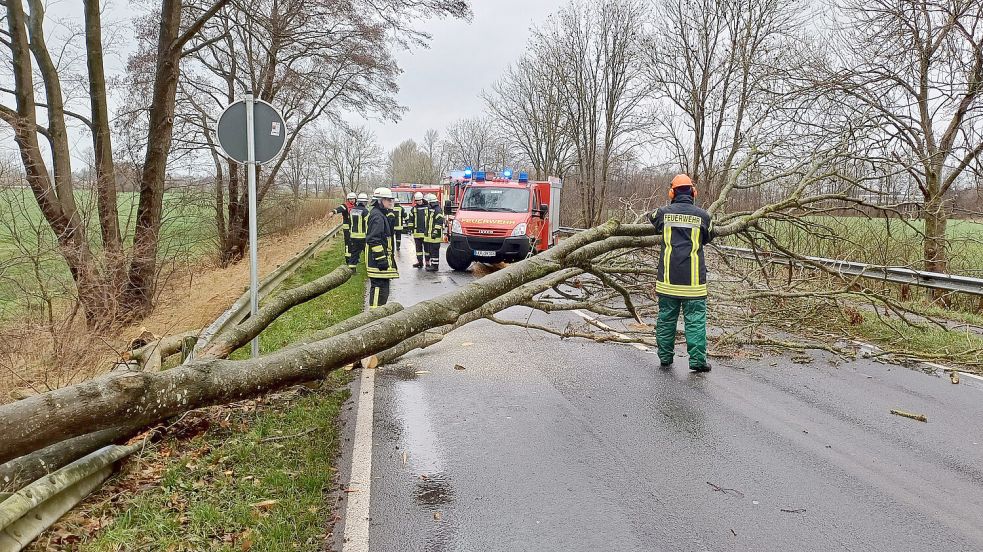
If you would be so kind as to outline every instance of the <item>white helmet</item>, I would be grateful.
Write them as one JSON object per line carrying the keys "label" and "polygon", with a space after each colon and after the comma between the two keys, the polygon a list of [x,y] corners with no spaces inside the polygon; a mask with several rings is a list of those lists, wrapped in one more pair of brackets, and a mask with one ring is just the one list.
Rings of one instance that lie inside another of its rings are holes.
{"label": "white helmet", "polygon": [[362,192],[364,193],[359,193],[357,196],[357,201],[360,202],[364,202],[368,201],[368,197],[366,193]]}
{"label": "white helmet", "polygon": [[390,189],[386,187],[380,187],[375,190],[373,197],[377,199],[393,199],[394,195]]}
{"label": "white helmet", "polygon": [[432,193],[428,193],[425,197],[426,201],[432,203],[437,201],[437,197],[436,195]]}
{"label": "white helmet", "polygon": [[413,197],[414,201],[423,200],[424,198],[424,196],[422,192],[415,192]]}
{"label": "white helmet", "polygon": [[355,200],[357,197],[356,193],[352,192],[349,192],[346,197],[347,200]]}

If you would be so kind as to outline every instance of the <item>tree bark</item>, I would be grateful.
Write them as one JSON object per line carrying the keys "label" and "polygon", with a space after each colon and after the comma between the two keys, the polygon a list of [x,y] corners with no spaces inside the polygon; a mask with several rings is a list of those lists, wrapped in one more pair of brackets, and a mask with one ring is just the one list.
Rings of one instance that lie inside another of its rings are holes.
{"label": "tree bark", "polygon": [[109,258],[108,266],[124,272],[122,257],[122,241],[119,227],[115,170],[109,120],[108,104],[103,57],[100,4],[99,0],[85,0],[84,5],[86,51],[92,121],[92,129],[95,164],[97,195],[97,205],[104,250]]}
{"label": "tree bark", "polygon": [[175,106],[181,59],[184,46],[191,37],[199,31],[202,25],[230,0],[218,0],[187,29],[181,33],[182,0],[162,0],[156,64],[149,119],[147,148],[140,184],[140,191],[133,245],[133,257],[123,295],[132,317],[143,317],[152,308],[153,288],[157,274],[157,257],[162,216],[167,160],[172,142]]}
{"label": "tree bark", "polygon": [[170,150],[181,49],[177,42],[179,36],[182,8],[182,0],[162,0],[157,57],[151,105],[146,155],[141,176],[139,200],[133,246],[133,257],[125,290],[126,301],[136,318],[145,314],[152,308],[153,284],[156,276],[160,223],[161,223],[167,159]]}
{"label": "tree bark", "polygon": [[[404,340],[433,329],[456,323],[463,317],[517,288],[563,269],[567,263],[581,263],[585,258],[619,248],[655,245],[654,228],[650,225],[619,225],[614,221],[568,238],[545,253],[518,263],[441,297],[417,304],[348,332],[311,343],[293,346],[260,358],[240,361],[218,360],[201,360],[159,373],[133,372],[112,374],[0,407],[0,460],[5,461],[67,438],[113,426],[122,418],[140,424],[149,424],[193,408],[226,403],[318,378],[337,368],[396,346]],[[510,303],[500,303],[504,309]]]}
{"label": "tree bark", "polygon": [[51,445],[34,453],[15,459],[0,465],[0,491],[14,492],[39,479],[84,456],[109,444],[115,443],[134,435],[139,431],[140,426],[121,426],[84,435]]}
{"label": "tree bark", "polygon": [[344,264],[331,272],[306,284],[286,291],[268,299],[255,317],[252,316],[228,331],[215,337],[209,345],[198,355],[199,359],[218,358],[225,358],[235,350],[257,336],[278,317],[291,308],[311,300],[347,282],[355,271]]}
{"label": "tree bark", "polygon": [[[106,299],[112,300],[101,285],[84,228],[76,211],[71,182],[71,172],[64,129],[64,116],[57,76],[52,74],[53,66],[48,57],[46,67],[42,69],[49,101],[48,124],[60,130],[43,130],[49,136],[56,165],[54,173],[49,173],[37,136],[41,128],[37,123],[36,101],[31,60],[31,50],[43,50],[43,38],[32,46],[28,39],[26,15],[20,2],[6,3],[16,108],[14,113],[3,112],[3,117],[12,127],[28,183],[44,217],[56,237],[60,251],[76,283],[80,302],[90,327],[97,329],[106,326],[108,314],[116,310]],[[34,32],[40,32],[42,12],[32,14]],[[51,107],[52,99],[56,105]]]}

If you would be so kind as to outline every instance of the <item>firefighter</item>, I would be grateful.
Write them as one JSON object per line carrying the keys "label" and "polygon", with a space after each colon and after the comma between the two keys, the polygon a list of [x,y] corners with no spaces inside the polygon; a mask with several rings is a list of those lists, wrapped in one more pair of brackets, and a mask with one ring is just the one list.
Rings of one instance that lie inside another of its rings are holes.
{"label": "firefighter", "polygon": [[689,176],[680,174],[673,178],[669,192],[670,204],[649,215],[651,222],[662,235],[662,241],[657,276],[656,289],[659,299],[659,313],[656,332],[661,367],[670,367],[673,361],[676,330],[678,317],[682,309],[690,370],[697,372],[709,372],[712,366],[707,362],[706,315],[707,281],[704,248],[714,237],[712,221],[708,212],[696,206],[697,190]]}
{"label": "firefighter", "polygon": [[416,192],[413,197],[414,204],[410,211],[408,218],[411,230],[413,235],[417,262],[412,266],[416,268],[423,268],[425,261],[424,238],[427,228],[427,218],[430,212],[430,208],[424,199],[424,195],[420,192]]}
{"label": "firefighter", "polygon": [[404,231],[404,225],[406,214],[403,207],[399,202],[395,202],[392,211],[394,215],[395,248],[397,252],[401,250],[401,238]]}
{"label": "firefighter", "polygon": [[425,199],[429,207],[427,215],[427,230],[424,237],[424,243],[426,250],[426,270],[432,272],[438,271],[439,267],[439,257],[440,245],[443,239],[443,235],[444,217],[436,195],[431,193],[427,195]]}
{"label": "firefighter", "polygon": [[394,203],[394,197],[391,190],[385,187],[376,189],[373,195],[373,207],[369,213],[367,234],[365,242],[368,247],[366,258],[367,274],[370,280],[369,303],[370,308],[375,308],[387,304],[390,288],[390,280],[398,277],[398,273],[395,256],[395,233],[393,221],[391,214]]}
{"label": "firefighter", "polygon": [[350,210],[354,207],[357,197],[354,192],[349,192],[346,197],[346,201],[333,210],[332,212],[341,215],[343,219],[343,223],[342,227],[343,231],[345,247],[345,251],[346,261],[350,254],[350,231],[351,227],[350,222]]}
{"label": "firefighter", "polygon": [[349,212],[351,228],[350,233],[350,244],[349,255],[347,260],[349,268],[356,269],[361,260],[361,256],[365,247],[369,210],[367,206],[368,198],[367,194],[363,193],[358,193],[356,201],[356,205]]}

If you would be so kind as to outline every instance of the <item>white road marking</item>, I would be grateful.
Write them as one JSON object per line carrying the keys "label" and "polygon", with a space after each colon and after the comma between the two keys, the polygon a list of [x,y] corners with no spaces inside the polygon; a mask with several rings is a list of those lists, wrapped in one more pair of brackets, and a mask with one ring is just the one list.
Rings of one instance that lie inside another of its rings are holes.
{"label": "white road marking", "polygon": [[[618,338],[627,340],[631,338],[618,332],[608,325],[598,320],[594,317],[578,309],[575,309],[571,311],[589,322],[603,330],[610,332]],[[639,343],[628,343],[637,349],[644,351],[649,351],[651,348]]]}
{"label": "white road marking", "polygon": [[[983,377],[978,375],[951,368],[934,362],[926,361],[919,361],[923,364],[943,372],[948,372],[957,371],[960,375],[978,380],[983,381]],[[866,348],[875,352],[880,352],[883,350],[872,344],[857,340],[850,340],[862,348]]]}
{"label": "white road marking", "polygon": [[932,362],[924,362],[923,364],[945,372],[949,372],[956,371],[960,373],[960,377],[967,377],[972,378],[983,381],[983,377],[975,374],[966,372],[959,370],[955,370],[949,367]]}
{"label": "white road marking", "polygon": [[346,552],[367,552],[369,548],[369,528],[370,504],[372,447],[375,369],[362,369],[355,426],[351,473],[348,488],[342,549]]}

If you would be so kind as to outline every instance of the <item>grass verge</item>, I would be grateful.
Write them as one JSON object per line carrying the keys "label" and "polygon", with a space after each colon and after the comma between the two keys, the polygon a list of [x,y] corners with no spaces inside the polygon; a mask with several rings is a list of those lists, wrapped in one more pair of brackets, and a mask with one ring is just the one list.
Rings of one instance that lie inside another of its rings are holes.
{"label": "grass verge", "polygon": [[[162,442],[127,463],[123,473],[34,544],[35,550],[68,548],[89,551],[158,550],[170,552],[213,550],[251,550],[256,551],[321,550],[334,514],[324,494],[334,485],[339,444],[337,417],[348,396],[349,373],[334,373],[316,389],[298,388],[266,398],[192,412],[175,425]],[[261,335],[261,350],[268,353],[306,335],[362,311],[365,273],[360,272],[346,284],[283,315]],[[343,242],[335,239],[330,247],[302,267],[283,287],[300,285],[328,272],[343,262]],[[248,347],[235,353],[238,358],[248,354]]]}

